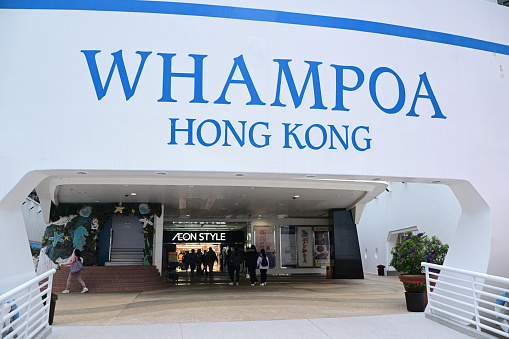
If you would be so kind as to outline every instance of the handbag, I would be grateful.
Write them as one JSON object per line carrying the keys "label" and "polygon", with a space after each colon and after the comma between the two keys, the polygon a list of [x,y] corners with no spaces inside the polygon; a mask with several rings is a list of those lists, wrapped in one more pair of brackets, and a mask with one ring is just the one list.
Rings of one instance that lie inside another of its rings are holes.
{"label": "handbag", "polygon": [[73,275],[79,273],[82,269],[83,271],[83,263],[80,261],[82,260],[76,260],[75,262],[70,265],[70,274]]}

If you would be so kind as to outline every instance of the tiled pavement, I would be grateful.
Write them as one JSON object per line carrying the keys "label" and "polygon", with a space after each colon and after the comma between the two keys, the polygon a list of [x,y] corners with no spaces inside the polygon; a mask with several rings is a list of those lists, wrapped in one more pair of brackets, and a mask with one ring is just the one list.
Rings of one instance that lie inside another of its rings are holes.
{"label": "tiled pavement", "polygon": [[240,286],[229,286],[227,276],[220,274],[211,277],[193,277],[182,279],[178,285],[171,283],[164,289],[141,292],[96,293],[92,290],[87,294],[72,293],[59,296],[50,339],[71,338],[220,338],[408,338],[417,336],[421,338],[468,338],[468,336],[426,318],[423,313],[411,313],[406,310],[403,288],[397,277],[366,274],[365,279],[339,280],[327,279],[323,276],[287,276],[269,277],[267,286],[250,286],[248,280],[242,279]]}

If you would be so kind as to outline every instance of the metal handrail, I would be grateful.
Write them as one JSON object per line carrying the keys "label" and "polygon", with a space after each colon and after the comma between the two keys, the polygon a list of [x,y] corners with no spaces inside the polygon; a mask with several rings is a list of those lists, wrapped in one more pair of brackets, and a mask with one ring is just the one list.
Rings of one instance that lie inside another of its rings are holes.
{"label": "metal handrail", "polygon": [[2,339],[21,338],[32,338],[45,329],[49,329],[49,323],[48,323],[50,303],[51,297],[53,275],[56,271],[54,268],[40,275],[1,295],[0,296],[0,331]]}
{"label": "metal handrail", "polygon": [[[428,305],[425,313],[448,320],[464,326],[470,324],[478,332],[494,334],[509,338],[509,279],[502,277],[456,268],[423,262],[421,265],[425,267],[426,281],[428,297]],[[500,295],[500,292],[507,292],[507,296]]]}

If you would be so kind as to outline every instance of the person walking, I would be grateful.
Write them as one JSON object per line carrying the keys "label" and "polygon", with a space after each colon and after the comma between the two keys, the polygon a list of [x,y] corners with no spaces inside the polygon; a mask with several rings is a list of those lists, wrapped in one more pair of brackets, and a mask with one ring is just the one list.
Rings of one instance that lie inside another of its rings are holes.
{"label": "person walking", "polygon": [[62,264],[61,266],[71,266],[71,268],[67,281],[65,290],[61,293],[70,293],[71,281],[73,276],[76,276],[77,280],[81,284],[83,288],[81,293],[85,293],[89,291],[86,285],[81,276],[81,272],[83,268],[83,261],[81,257],[81,252],[79,249],[75,249],[72,257],[70,262],[66,264]]}
{"label": "person walking", "polygon": [[255,245],[251,245],[246,254],[246,265],[250,278],[251,286],[255,286],[257,282],[256,272],[257,264],[258,253],[256,249]]}
{"label": "person walking", "polygon": [[211,276],[213,271],[213,269],[215,262],[218,262],[218,259],[216,254],[212,248],[213,247],[209,247],[209,249],[206,255],[206,257],[208,268],[208,275]]}
{"label": "person walking", "polygon": [[202,275],[203,275],[202,264],[203,257],[202,259],[203,254],[201,250],[202,249],[197,249],[196,255],[197,259],[196,265],[197,274]]}
{"label": "person walking", "polygon": [[229,257],[229,268],[231,272],[230,275],[230,281],[229,285],[234,285],[234,281],[233,280],[235,274],[235,285],[239,286],[240,274],[240,268],[242,261],[242,257],[240,253],[239,252],[238,248],[234,247],[234,251]]}
{"label": "person walking", "polygon": [[197,263],[197,256],[195,252],[195,249],[191,249],[191,252],[186,256],[187,262],[189,266],[190,270],[190,275],[193,276]]}
{"label": "person walking", "polygon": [[203,271],[206,276],[207,274],[207,252],[208,254],[206,247],[203,251],[202,257],[202,261],[201,263],[203,267]]}
{"label": "person walking", "polygon": [[257,266],[260,271],[261,277],[261,281],[260,286],[266,286],[267,276],[267,272],[269,268],[269,264],[268,259],[266,255],[265,249],[261,249],[260,254],[258,257],[257,262]]}
{"label": "person walking", "polygon": [[232,252],[231,248],[228,248],[226,256],[226,264],[228,272],[230,279],[230,285],[233,285],[234,280],[233,269],[231,264],[231,260]]}

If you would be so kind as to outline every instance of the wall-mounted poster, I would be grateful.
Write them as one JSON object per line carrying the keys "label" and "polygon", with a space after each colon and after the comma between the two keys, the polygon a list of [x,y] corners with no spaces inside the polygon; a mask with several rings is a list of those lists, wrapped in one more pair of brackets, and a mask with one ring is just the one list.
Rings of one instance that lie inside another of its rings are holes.
{"label": "wall-mounted poster", "polygon": [[314,253],[315,265],[320,266],[329,266],[331,261],[331,251],[329,233],[329,227],[315,227],[314,230],[315,239],[314,248]]}
{"label": "wall-mounted poster", "polygon": [[258,252],[259,251],[264,248],[266,252],[275,252],[275,248],[274,229],[272,226],[255,226],[254,231],[255,229],[255,236],[254,243]]}
{"label": "wall-mounted poster", "polygon": [[313,267],[314,263],[313,252],[314,252],[313,243],[312,238],[313,240],[313,227],[298,227],[297,230],[298,254],[298,267]]}
{"label": "wall-mounted poster", "polygon": [[281,263],[283,267],[297,267],[297,257],[296,234],[296,226],[281,226],[280,228],[281,256]]}

